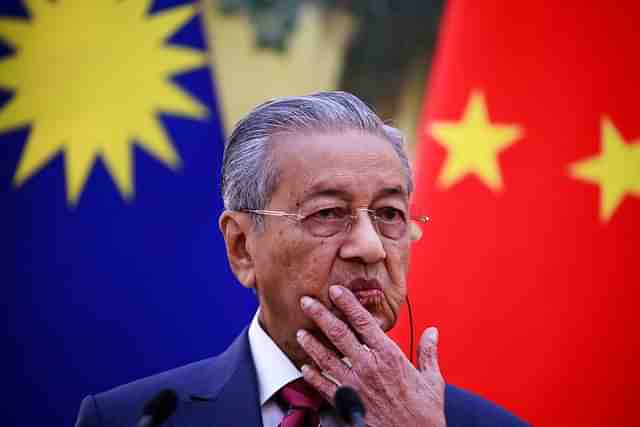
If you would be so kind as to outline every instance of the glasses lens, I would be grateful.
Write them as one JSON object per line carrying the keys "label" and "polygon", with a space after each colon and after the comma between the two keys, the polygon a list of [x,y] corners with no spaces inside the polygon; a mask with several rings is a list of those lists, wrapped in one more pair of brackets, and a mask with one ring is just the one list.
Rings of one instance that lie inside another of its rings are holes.
{"label": "glasses lens", "polygon": [[351,220],[349,211],[344,208],[335,207],[320,210],[306,217],[301,222],[310,234],[319,237],[329,237],[344,231]]}
{"label": "glasses lens", "polygon": [[386,237],[394,240],[402,238],[405,234],[407,229],[407,223],[403,221],[399,222],[388,223],[383,221],[378,221],[377,225],[380,233],[381,234]]}
{"label": "glasses lens", "polygon": [[[351,213],[347,208],[333,208],[323,209],[309,215],[302,220],[303,227],[311,234],[318,237],[330,237],[348,229],[353,217]],[[374,225],[380,234],[387,238],[397,240],[405,236],[408,228],[405,214],[401,211],[394,208],[387,207],[378,209],[374,212],[369,211]]]}
{"label": "glasses lens", "polygon": [[401,210],[390,207],[386,207],[375,210],[375,215],[377,226],[380,233],[386,237],[392,239],[400,239],[406,233],[407,225],[405,214]]}

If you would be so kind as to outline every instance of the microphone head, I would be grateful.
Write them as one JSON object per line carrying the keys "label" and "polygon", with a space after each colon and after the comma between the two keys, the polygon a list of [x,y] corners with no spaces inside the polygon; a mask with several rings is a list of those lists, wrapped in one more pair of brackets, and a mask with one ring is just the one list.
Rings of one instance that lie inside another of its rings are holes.
{"label": "microphone head", "polygon": [[353,415],[357,413],[364,417],[366,412],[364,405],[359,395],[353,388],[346,386],[342,386],[337,389],[334,399],[337,411],[341,418],[349,424],[353,424]]}
{"label": "microphone head", "polygon": [[165,422],[175,411],[177,408],[177,395],[175,391],[171,389],[164,389],[159,392],[150,400],[145,403],[143,411],[143,415],[151,417],[151,426],[158,426]]}

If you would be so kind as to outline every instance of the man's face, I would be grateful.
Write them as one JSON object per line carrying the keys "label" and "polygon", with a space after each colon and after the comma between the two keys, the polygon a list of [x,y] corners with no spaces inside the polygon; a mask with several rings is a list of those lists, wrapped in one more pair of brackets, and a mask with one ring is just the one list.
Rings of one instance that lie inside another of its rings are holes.
{"label": "man's face", "polygon": [[[408,233],[395,240],[379,235],[366,212],[358,212],[358,218],[349,231],[326,237],[315,236],[302,224],[290,219],[279,217],[264,217],[264,228],[252,231],[256,285],[261,307],[260,319],[263,326],[278,345],[298,364],[304,362],[306,356],[295,340],[295,334],[298,329],[304,328],[319,336],[317,328],[302,312],[299,301],[302,296],[311,296],[333,309],[328,294],[330,285],[342,285],[352,290],[385,332],[395,324],[401,306],[405,299],[410,239]],[[408,216],[408,200],[406,176],[400,160],[388,141],[372,134],[355,131],[336,133],[295,134],[278,137],[274,145],[272,154],[279,172],[279,184],[266,209],[311,215],[316,215],[320,218],[331,217],[335,209],[366,208],[370,209],[393,208]]]}

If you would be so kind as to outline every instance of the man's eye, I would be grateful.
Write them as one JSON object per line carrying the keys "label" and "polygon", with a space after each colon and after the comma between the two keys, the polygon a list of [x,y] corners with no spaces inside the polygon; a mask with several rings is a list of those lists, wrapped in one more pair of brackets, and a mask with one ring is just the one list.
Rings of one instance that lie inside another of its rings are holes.
{"label": "man's eye", "polygon": [[345,218],[348,214],[348,211],[343,208],[335,207],[333,208],[328,208],[322,209],[318,211],[311,215],[312,219],[324,221],[341,220]]}
{"label": "man's eye", "polygon": [[385,208],[376,209],[376,216],[381,220],[385,222],[391,222],[389,223],[404,221],[404,213],[400,210],[395,208],[389,207],[383,207]]}

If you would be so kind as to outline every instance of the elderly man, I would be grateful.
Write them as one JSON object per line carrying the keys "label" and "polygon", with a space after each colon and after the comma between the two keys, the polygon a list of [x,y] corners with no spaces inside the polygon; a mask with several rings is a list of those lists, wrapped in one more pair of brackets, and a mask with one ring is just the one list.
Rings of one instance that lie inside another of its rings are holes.
{"label": "elderly man", "polygon": [[134,426],[146,401],[163,388],[175,389],[179,398],[178,410],[167,422],[173,426],[343,426],[332,405],[338,386],[349,385],[359,393],[367,410],[365,422],[370,426],[518,426],[524,423],[491,403],[443,382],[437,359],[438,330],[430,327],[421,335],[417,369],[385,334],[396,322],[407,293],[407,276],[413,220],[409,212],[409,197],[412,191],[411,172],[399,132],[387,126],[358,98],[343,92],[326,92],[308,96],[277,99],[260,105],[238,124],[225,148],[222,191],[226,209],[219,220],[231,268],[243,286],[255,289],[260,306],[251,324],[223,354],[86,398],[81,406],[77,426]]}

